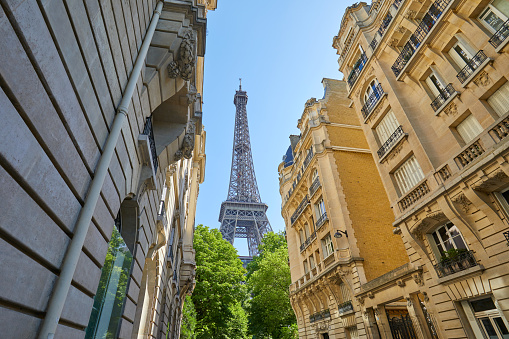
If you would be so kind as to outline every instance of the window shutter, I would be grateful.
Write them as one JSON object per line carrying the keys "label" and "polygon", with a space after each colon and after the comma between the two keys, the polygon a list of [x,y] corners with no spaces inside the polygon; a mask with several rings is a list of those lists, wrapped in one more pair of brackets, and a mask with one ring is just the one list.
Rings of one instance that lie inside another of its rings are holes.
{"label": "window shutter", "polygon": [[488,102],[498,115],[501,116],[509,111],[509,80],[487,99]]}
{"label": "window shutter", "polygon": [[457,130],[458,132],[465,142],[465,143],[469,143],[471,141],[480,134],[483,130],[483,129],[477,120],[473,115],[470,115],[465,119],[457,126]]}
{"label": "window shutter", "polygon": [[403,194],[409,191],[413,187],[421,180],[424,178],[423,172],[418,163],[414,155],[404,163],[394,172],[394,176],[401,192]]}
{"label": "window shutter", "polygon": [[399,126],[399,124],[395,116],[393,111],[389,111],[375,129],[377,135],[381,144],[385,143],[394,132]]}

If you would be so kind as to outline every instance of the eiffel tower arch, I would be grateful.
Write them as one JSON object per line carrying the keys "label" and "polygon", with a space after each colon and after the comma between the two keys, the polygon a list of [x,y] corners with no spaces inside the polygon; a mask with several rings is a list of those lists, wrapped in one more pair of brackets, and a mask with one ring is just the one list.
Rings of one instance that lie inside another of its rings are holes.
{"label": "eiffel tower arch", "polygon": [[248,97],[246,91],[242,91],[241,84],[234,97],[234,103],[236,107],[235,123],[230,180],[228,194],[226,201],[222,202],[219,216],[220,228],[223,238],[233,244],[235,238],[246,238],[247,240],[250,258],[258,254],[258,247],[264,234],[272,231],[270,224],[266,215],[267,205],[262,202],[260,196],[255,175],[251,149],[246,107]]}

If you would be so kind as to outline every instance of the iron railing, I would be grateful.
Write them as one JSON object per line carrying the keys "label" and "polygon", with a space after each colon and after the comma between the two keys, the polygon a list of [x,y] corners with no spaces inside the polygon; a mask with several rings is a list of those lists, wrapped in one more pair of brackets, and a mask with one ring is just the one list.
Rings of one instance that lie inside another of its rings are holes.
{"label": "iron railing", "polygon": [[305,249],[312,243],[315,238],[316,240],[316,231],[314,231],[300,246],[300,252],[304,251],[304,249]]}
{"label": "iron railing", "polygon": [[377,38],[379,35],[380,39],[384,34],[386,30],[393,18],[392,14],[389,12],[382,21],[378,30],[370,44],[372,51],[374,51],[378,45],[379,42]]}
{"label": "iron railing", "polygon": [[303,169],[305,170],[309,164],[314,154],[312,147],[309,150],[307,155],[303,162]]}
{"label": "iron railing", "polygon": [[317,190],[321,185],[319,178],[320,177],[316,177],[316,178],[311,185],[309,189],[310,193],[311,198]]}
{"label": "iron railing", "polygon": [[361,109],[362,114],[365,120],[369,115],[373,109],[376,105],[381,99],[384,93],[381,84],[378,84],[370,95]]}
{"label": "iron railing", "polygon": [[147,117],[143,132],[143,134],[148,136],[150,147],[150,151],[151,151],[154,170],[156,173],[158,166],[158,161],[157,157],[155,144],[152,124],[151,117]]}
{"label": "iron railing", "polygon": [[330,318],[330,310],[328,309],[325,310],[320,312],[318,312],[314,314],[309,317],[311,323],[318,321],[323,319]]}
{"label": "iron railing", "polygon": [[461,83],[463,83],[473,74],[475,70],[479,68],[482,63],[487,59],[487,57],[484,53],[483,50],[480,50],[468,61],[466,65],[456,76]]}
{"label": "iron railing", "polygon": [[361,53],[360,57],[356,62],[353,68],[348,77],[348,81],[347,81],[350,88],[352,88],[356,81],[359,75],[367,61],[367,57],[365,53]]}
{"label": "iron railing", "polygon": [[460,253],[456,256],[452,258],[447,258],[443,260],[439,263],[434,266],[439,278],[440,278],[459,272],[478,265],[472,251],[465,251]]}
{"label": "iron railing", "polygon": [[509,35],[509,18],[508,20],[504,22],[500,28],[493,34],[489,41],[489,42],[492,46],[496,48],[501,45],[501,44]]}
{"label": "iron railing", "polygon": [[325,211],[318,219],[316,222],[316,230],[318,230],[328,219],[327,214]]}
{"label": "iron railing", "polygon": [[441,107],[443,106],[443,105],[447,100],[449,98],[455,93],[455,89],[453,88],[452,84],[450,84],[446,86],[446,88],[432,101],[431,106],[435,112]]}
{"label": "iron railing", "polygon": [[403,48],[400,54],[391,68],[396,77],[400,75],[401,72],[408,62],[416,50],[424,40],[430,31],[441,16],[444,10],[452,0],[436,0],[431,6],[416,29]]}
{"label": "iron railing", "polygon": [[309,203],[309,198],[307,194],[302,200],[291,217],[291,224],[293,225],[304,209]]}
{"label": "iron railing", "polygon": [[338,310],[340,315],[341,315],[354,310],[353,307],[352,302],[350,301],[346,301],[338,306]]}
{"label": "iron railing", "polygon": [[378,155],[380,159],[399,141],[404,134],[401,124],[393,133],[384,143],[377,152]]}
{"label": "iron railing", "polygon": [[393,6],[397,9],[398,9],[403,0],[396,0],[393,2]]}

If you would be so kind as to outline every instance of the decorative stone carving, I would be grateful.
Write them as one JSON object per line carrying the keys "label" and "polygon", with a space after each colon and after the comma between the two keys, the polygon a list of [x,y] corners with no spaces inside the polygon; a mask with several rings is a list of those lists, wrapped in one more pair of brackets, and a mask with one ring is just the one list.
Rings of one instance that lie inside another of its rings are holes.
{"label": "decorative stone carving", "polygon": [[371,299],[374,299],[374,295],[371,291],[367,293],[367,297]]}
{"label": "decorative stone carving", "polygon": [[397,47],[399,43],[399,39],[393,38],[392,38],[389,43],[390,46],[393,47]]}
{"label": "decorative stone carving", "polygon": [[317,102],[316,98],[312,97],[313,98],[308,99],[305,104],[306,107],[310,107],[311,106],[315,103]]}
{"label": "decorative stone carving", "polygon": [[170,78],[175,78],[180,75],[181,78],[185,80],[190,80],[191,78],[195,63],[195,47],[196,43],[194,35],[192,30],[187,30],[184,34],[183,38],[179,47],[178,58],[168,64],[168,74]]}
{"label": "decorative stone carving", "polygon": [[452,199],[453,202],[461,205],[462,210],[463,208],[464,213],[467,213],[470,207],[470,202],[464,193],[460,193]]}
{"label": "decorative stone carving", "polygon": [[472,185],[472,189],[482,191],[490,192],[498,188],[503,182],[507,182],[508,178],[507,174],[501,169],[498,170],[481,180]]}
{"label": "decorative stone carving", "polygon": [[429,297],[427,293],[428,292],[422,292],[422,293],[424,297],[424,302],[428,303],[427,302],[429,301]]}
{"label": "decorative stone carving", "polygon": [[356,298],[360,305],[363,306],[364,304],[365,297],[361,296],[360,296]]}
{"label": "decorative stone carving", "polygon": [[418,286],[423,286],[424,284],[424,282],[422,272],[416,272],[418,273],[414,273],[412,276],[413,279]]}
{"label": "decorative stone carving", "polygon": [[445,218],[446,218],[444,212],[442,211],[433,211],[435,212],[431,212],[426,215],[426,218],[432,219],[436,221],[439,221]]}
{"label": "decorative stone carving", "polygon": [[444,108],[443,112],[447,115],[453,115],[457,114],[457,107],[455,103],[453,102],[452,102],[445,108]]}
{"label": "decorative stone carving", "polygon": [[404,16],[406,18],[410,20],[413,20],[416,16],[417,12],[414,10],[410,9],[408,10],[407,10]]}
{"label": "decorative stone carving", "polygon": [[403,34],[406,32],[406,28],[405,27],[400,25],[401,26],[398,26],[395,30],[400,33]]}
{"label": "decorative stone carving", "polygon": [[177,161],[183,158],[189,159],[192,157],[192,153],[194,149],[195,135],[195,128],[194,124],[191,120],[188,124],[187,130],[184,136],[184,141],[183,139],[182,147],[176,152],[174,156],[174,160]]}
{"label": "decorative stone carving", "polygon": [[401,143],[392,149],[388,155],[385,159],[388,160],[392,160],[394,158],[402,151],[403,147],[403,143],[401,141]]}
{"label": "decorative stone carving", "polygon": [[186,95],[188,100],[188,104],[190,105],[194,104],[198,96],[198,94],[195,86],[191,84],[188,91],[187,95]]}
{"label": "decorative stone carving", "polygon": [[396,285],[400,287],[403,287],[407,284],[402,280],[404,279],[400,279],[396,280]]}
{"label": "decorative stone carving", "polygon": [[477,77],[477,78],[472,81],[478,86],[486,86],[490,83],[490,79],[489,75],[486,71],[482,71]]}
{"label": "decorative stone carving", "polygon": [[411,298],[409,297],[405,297],[406,302],[407,300],[407,305],[408,307],[412,307],[413,303]]}

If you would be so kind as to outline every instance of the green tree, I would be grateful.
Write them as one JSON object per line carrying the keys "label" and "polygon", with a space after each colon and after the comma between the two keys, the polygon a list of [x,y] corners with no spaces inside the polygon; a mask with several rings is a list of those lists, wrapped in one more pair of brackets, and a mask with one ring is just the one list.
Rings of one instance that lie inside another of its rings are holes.
{"label": "green tree", "polygon": [[194,305],[190,296],[186,296],[183,308],[182,317],[181,327],[180,338],[185,339],[195,339],[196,337],[195,333],[197,321],[196,316],[196,311]]}
{"label": "green tree", "polygon": [[289,286],[291,282],[290,271],[288,264],[288,255],[286,241],[283,233],[268,233],[263,238],[260,247],[260,255],[254,258],[253,262],[248,265],[248,278],[247,285],[251,293],[252,298],[248,304],[249,318],[249,333],[256,338],[290,339],[297,338],[297,332],[296,319],[289,300]]}
{"label": "green tree", "polygon": [[245,284],[245,275],[246,271],[243,267],[236,250],[229,242],[223,239],[218,229],[211,229],[199,224],[196,228],[193,242],[196,253],[196,285],[192,298],[196,311],[197,320],[196,331],[196,338],[233,339],[241,339],[246,338],[247,328],[247,317],[241,305],[247,297],[247,290]]}

